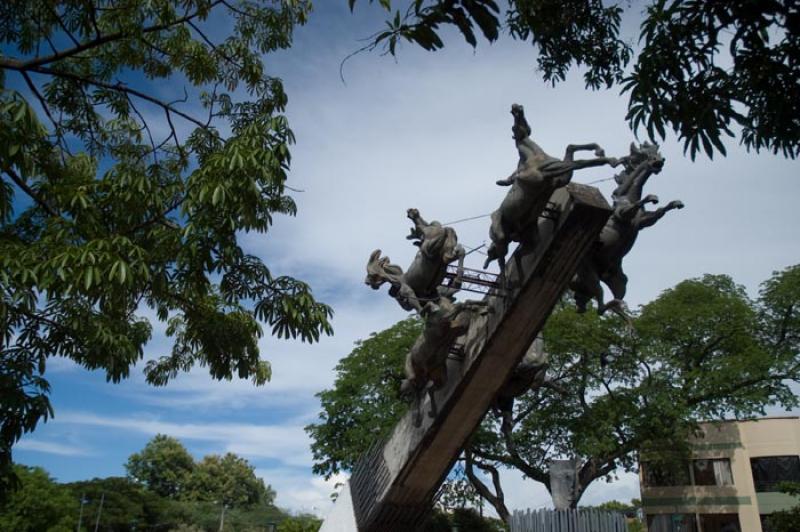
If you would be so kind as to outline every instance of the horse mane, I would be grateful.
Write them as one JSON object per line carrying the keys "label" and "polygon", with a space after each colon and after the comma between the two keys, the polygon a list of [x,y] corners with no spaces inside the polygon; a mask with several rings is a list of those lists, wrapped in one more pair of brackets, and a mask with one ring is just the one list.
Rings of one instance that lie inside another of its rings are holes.
{"label": "horse mane", "polygon": [[381,250],[375,250],[370,256],[367,265],[367,271],[368,275],[374,275],[389,280],[390,282],[396,280],[403,275],[403,271],[401,267],[390,263],[389,257],[381,257]]}

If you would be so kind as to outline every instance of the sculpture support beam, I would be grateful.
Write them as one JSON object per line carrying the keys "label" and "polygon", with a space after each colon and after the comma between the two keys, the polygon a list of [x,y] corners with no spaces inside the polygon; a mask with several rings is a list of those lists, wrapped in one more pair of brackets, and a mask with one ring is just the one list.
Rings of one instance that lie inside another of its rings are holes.
{"label": "sculpture support beam", "polygon": [[[448,383],[435,393],[439,409],[435,418],[425,417],[420,427],[415,427],[411,411],[398,423],[385,443],[376,445],[359,461],[347,486],[359,532],[385,532],[414,530],[427,513],[440,485],[470,437],[488,410],[496,394],[542,328],[551,311],[567,287],[583,257],[595,241],[611,213],[609,206],[596,188],[572,184],[555,192],[551,199],[559,216],[539,219],[539,243],[532,249],[520,248],[514,253],[505,270],[503,297],[496,297],[491,293],[484,298],[493,312],[474,319],[463,341],[464,360],[448,360]],[[321,532],[337,530],[336,523],[326,519]]]}

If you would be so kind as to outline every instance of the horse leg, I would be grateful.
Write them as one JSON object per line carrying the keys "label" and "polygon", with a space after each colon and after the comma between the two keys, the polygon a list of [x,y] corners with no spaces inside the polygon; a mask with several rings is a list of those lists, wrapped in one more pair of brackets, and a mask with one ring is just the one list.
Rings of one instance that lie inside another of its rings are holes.
{"label": "horse leg", "polygon": [[586,144],[575,145],[571,144],[567,146],[563,160],[567,162],[573,162],[574,153],[577,151],[584,151],[593,150],[597,157],[604,157],[605,153],[603,149],[598,144],[594,143]]}
{"label": "horse leg", "polygon": [[578,313],[584,313],[587,308],[587,304],[591,299],[595,299],[598,304],[598,312],[601,313],[600,309],[603,307],[603,292],[599,277],[593,266],[586,264],[580,268],[574,277],[571,286],[574,296]]}
{"label": "horse leg", "polygon": [[423,418],[422,413],[422,403],[424,395],[424,391],[416,387],[415,392],[415,397],[414,426],[418,428],[421,426]]}
{"label": "horse leg", "polygon": [[610,310],[622,318],[626,323],[629,331],[633,331],[633,321],[631,317],[627,312],[627,308],[623,300],[619,299],[614,299],[604,306],[600,314],[602,315],[605,311]]}
{"label": "horse leg", "polygon": [[556,161],[544,165],[539,170],[543,180],[550,183],[556,188],[562,187],[570,183],[574,171],[586,168],[608,165],[614,167],[619,164],[619,160],[615,158],[600,157],[595,159],[571,161],[570,160],[560,161]]}
{"label": "horse leg", "polygon": [[576,309],[577,313],[582,314],[586,312],[587,308],[587,302],[591,299],[589,295],[584,292],[577,289],[573,287],[573,293],[576,305]]}
{"label": "horse leg", "polygon": [[584,160],[585,159],[578,160],[564,161],[571,172],[572,171],[587,168],[608,165],[614,167],[618,166],[620,163],[619,159],[602,156],[596,158]]}
{"label": "horse leg", "polygon": [[438,408],[435,397],[435,392],[437,388],[430,386],[427,390],[428,395],[430,399],[430,409],[428,413],[429,417],[435,418],[438,413]]}
{"label": "horse leg", "polygon": [[684,206],[682,202],[677,200],[671,202],[664,207],[654,210],[656,211],[639,213],[636,223],[638,229],[649,227],[653,225],[659,220],[669,211],[675,209],[682,209]]}
{"label": "horse leg", "polygon": [[411,287],[404,283],[400,285],[398,291],[398,295],[397,299],[400,300],[405,301],[408,306],[420,313],[422,312],[423,307],[420,303],[414,291]]}
{"label": "horse leg", "polygon": [[456,249],[456,255],[458,262],[456,270],[456,274],[448,283],[446,288],[440,288],[439,291],[443,297],[449,297],[453,295],[461,289],[463,283],[464,263],[464,259],[466,255],[464,248],[459,244]]}
{"label": "horse leg", "polygon": [[493,212],[491,216],[490,235],[492,243],[487,251],[487,258],[484,264],[484,270],[493,260],[497,260],[501,267],[501,272],[503,269],[505,256],[508,250],[508,241],[507,236],[503,227],[502,216],[498,210]]}
{"label": "horse leg", "polygon": [[609,274],[603,276],[603,280],[612,292],[615,300],[622,301],[626,295],[627,283],[628,279],[622,270],[620,263],[607,273]]}

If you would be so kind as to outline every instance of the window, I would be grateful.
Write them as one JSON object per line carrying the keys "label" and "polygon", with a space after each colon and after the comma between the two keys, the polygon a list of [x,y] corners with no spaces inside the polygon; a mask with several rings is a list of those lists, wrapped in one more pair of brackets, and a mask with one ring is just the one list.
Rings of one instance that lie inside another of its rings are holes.
{"label": "window", "polygon": [[751,466],[756,492],[772,492],[779,491],[776,486],[782,482],[800,482],[800,457],[796,456],[774,456],[770,457],[751,458]]}
{"label": "window", "polygon": [[657,515],[647,515],[647,526],[648,532],[698,532],[694,514],[661,514]]}
{"label": "window", "polygon": [[691,485],[688,466],[688,462],[664,463],[657,463],[649,462],[642,464],[644,472],[644,485],[650,487],[681,486],[687,486]]}
{"label": "window", "polygon": [[733,480],[731,471],[730,460],[726,458],[724,459],[697,459],[692,461],[692,466],[694,481],[694,485],[701,486],[728,486],[733,485]]}
{"label": "window", "polygon": [[738,514],[700,514],[699,518],[701,530],[704,532],[741,532]]}

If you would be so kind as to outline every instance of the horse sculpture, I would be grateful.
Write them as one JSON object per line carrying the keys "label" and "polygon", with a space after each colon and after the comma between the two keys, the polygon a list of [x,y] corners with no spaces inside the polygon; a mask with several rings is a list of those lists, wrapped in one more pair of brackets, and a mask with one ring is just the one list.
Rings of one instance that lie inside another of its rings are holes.
{"label": "horse sculpture", "polygon": [[[505,260],[510,242],[514,241],[534,244],[538,239],[537,222],[553,192],[571,181],[574,170],[605,165],[617,166],[619,160],[605,157],[604,152],[598,144],[568,145],[563,160],[550,156],[530,138],[531,129],[524,115],[524,111],[522,105],[514,104],[511,109],[514,120],[512,132],[519,154],[518,169],[506,179],[497,181],[498,186],[512,186],[498,209],[491,214],[490,236],[492,243],[488,250],[484,269],[494,260],[498,261],[501,271],[505,269]],[[593,149],[597,158],[586,160],[574,160],[574,152]]]}
{"label": "horse sculpture", "polygon": [[[630,155],[622,159],[624,170],[614,178],[618,185],[613,194],[613,212],[598,238],[594,247],[582,262],[569,287],[573,290],[578,312],[585,312],[588,300],[596,299],[599,315],[610,309],[624,316],[623,308],[627,285],[627,277],[622,270],[622,260],[632,248],[641,229],[652,226],[670,210],[684,208],[682,201],[674,201],[654,211],[646,211],[644,207],[649,203],[659,203],[657,196],[649,195],[642,198],[642,188],[651,175],[659,173],[663,167],[664,161],[656,146],[646,143],[638,147],[631,143]],[[608,286],[614,298],[610,303],[605,303],[601,282]]]}
{"label": "horse sculpture", "polygon": [[414,244],[420,247],[412,263],[405,273],[399,266],[390,263],[389,257],[381,257],[381,250],[376,250],[371,254],[367,264],[367,274],[365,283],[377,291],[387,281],[391,286],[389,294],[396,299],[403,309],[420,313],[427,302],[437,303],[442,295],[451,295],[452,289],[440,286],[444,279],[448,264],[458,260],[459,271],[462,271],[465,252],[462,246],[458,244],[456,233],[452,228],[442,226],[438,221],[426,222],[417,209],[409,209],[406,214],[415,224],[407,238],[416,240]]}
{"label": "horse sculpture", "polygon": [[520,397],[533,387],[538,387],[545,384],[547,374],[549,355],[544,349],[544,342],[541,336],[536,338],[506,381],[496,394],[493,405],[501,417],[503,428],[511,428],[515,398]]}
{"label": "horse sculpture", "polygon": [[474,312],[484,313],[488,310],[485,302],[468,301],[461,303],[453,303],[449,297],[442,297],[438,303],[428,303],[421,312],[425,322],[423,332],[417,339],[406,358],[405,369],[406,378],[401,382],[400,396],[414,403],[414,425],[418,427],[422,424],[422,404],[426,391],[431,401],[430,417],[435,417],[438,411],[435,396],[436,390],[440,389],[447,383],[447,359],[451,348],[457,339],[468,331]]}

